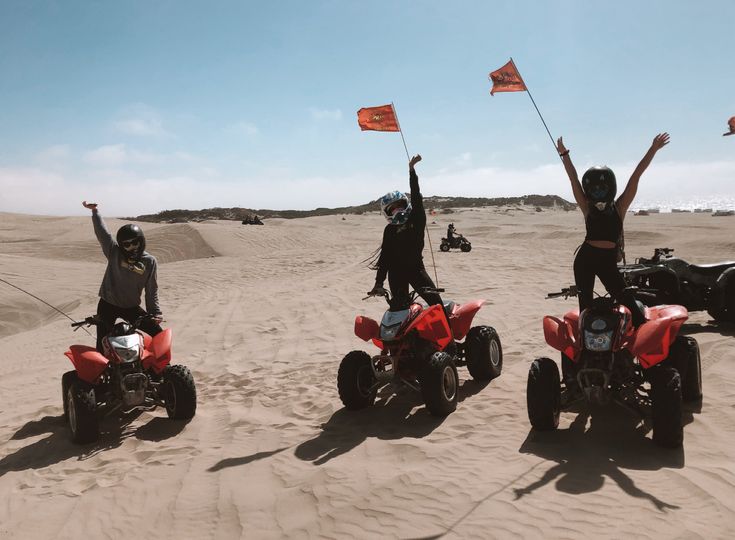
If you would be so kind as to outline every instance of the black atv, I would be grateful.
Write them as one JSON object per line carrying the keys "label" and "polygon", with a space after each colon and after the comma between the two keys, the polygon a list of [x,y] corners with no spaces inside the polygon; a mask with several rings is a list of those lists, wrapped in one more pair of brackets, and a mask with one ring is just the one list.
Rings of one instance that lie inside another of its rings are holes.
{"label": "black atv", "polygon": [[463,252],[469,252],[471,249],[471,244],[464,236],[460,234],[456,234],[450,239],[442,238],[439,248],[441,252],[448,252],[451,248],[459,249]]}
{"label": "black atv", "polygon": [[735,261],[701,265],[690,264],[683,260],[672,255],[674,248],[655,248],[653,258],[637,258],[635,264],[619,265],[619,269],[628,285],[638,287],[635,293],[636,298],[648,306],[664,304],[676,304],[684,306],[690,311],[706,310],[715,321],[735,321]]}

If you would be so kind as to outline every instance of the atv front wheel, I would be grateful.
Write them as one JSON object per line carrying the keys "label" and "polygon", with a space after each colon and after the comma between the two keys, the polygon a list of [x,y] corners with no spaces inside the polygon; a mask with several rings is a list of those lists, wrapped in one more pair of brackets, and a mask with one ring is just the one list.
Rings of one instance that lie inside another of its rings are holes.
{"label": "atv front wheel", "polygon": [[475,380],[488,381],[500,376],[502,369],[502,360],[503,362],[501,342],[498,335],[494,328],[489,326],[479,326],[469,329],[465,343],[465,351],[468,371]]}
{"label": "atv front wheel", "polygon": [[458,398],[458,373],[452,357],[445,352],[436,352],[431,355],[422,371],[419,379],[422,395],[428,411],[435,416],[446,416],[456,409]]}
{"label": "atv front wheel", "polygon": [[356,350],[349,353],[342,359],[338,370],[337,383],[339,396],[346,409],[357,410],[370,406],[374,403],[377,393],[377,381],[373,370],[371,357],[365,352]]}
{"label": "atv front wheel", "polygon": [[551,359],[543,357],[534,360],[529,370],[527,385],[527,406],[530,423],[535,430],[555,430],[558,426],[561,407],[561,397],[559,371],[557,364]]}
{"label": "atv front wheel", "polygon": [[180,365],[168,365],[163,372],[163,378],[164,400],[168,417],[172,419],[181,420],[190,420],[195,414],[197,402],[195,382],[190,371],[186,366]]}
{"label": "atv front wheel", "polygon": [[62,376],[62,385],[67,384],[66,399],[67,422],[70,428],[72,441],[78,444],[94,442],[99,436],[99,424],[96,412],[96,401],[94,389],[90,384],[80,380],[75,372],[66,373],[66,382]]}
{"label": "atv front wheel", "polygon": [[471,251],[471,244],[468,242],[464,243],[463,242],[460,246],[461,251],[463,252],[467,252]]}
{"label": "atv front wheel", "polygon": [[669,357],[671,364],[679,373],[681,380],[681,388],[682,400],[685,402],[691,402],[702,398],[702,387],[701,360],[699,348],[696,339],[686,336],[679,335],[674,341],[671,346]]}
{"label": "atv front wheel", "polygon": [[448,243],[442,242],[439,247],[440,251],[444,252],[448,252],[450,249],[450,247]]}
{"label": "atv front wheel", "polygon": [[681,446],[683,441],[681,379],[676,369],[668,366],[657,366],[650,369],[647,374],[651,385],[652,415],[653,431],[653,442],[660,446],[670,448],[677,448]]}

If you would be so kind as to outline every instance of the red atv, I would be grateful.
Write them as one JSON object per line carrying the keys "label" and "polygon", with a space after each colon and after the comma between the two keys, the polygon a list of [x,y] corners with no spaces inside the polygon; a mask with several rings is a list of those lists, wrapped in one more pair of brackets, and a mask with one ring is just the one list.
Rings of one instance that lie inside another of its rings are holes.
{"label": "red atv", "polygon": [[[358,350],[348,353],[342,360],[339,368],[337,384],[340,397],[346,408],[356,410],[372,405],[379,389],[389,383],[403,384],[420,392],[430,413],[437,416],[445,416],[456,409],[458,397],[458,382],[457,365],[466,365],[473,379],[487,381],[500,376],[502,368],[502,349],[498,335],[491,326],[478,326],[470,328],[473,318],[485,301],[477,300],[461,305],[452,302],[426,307],[416,301],[418,293],[413,290],[408,299],[391,299],[387,291],[383,295],[390,306],[379,323],[367,317],[357,316],[355,320],[355,334],[365,341],[371,341],[381,350],[380,354],[371,357],[368,353]],[[441,293],[444,289],[426,289],[421,292]],[[458,341],[466,337],[464,343]]]}
{"label": "red atv", "polygon": [[[694,338],[677,335],[688,314],[686,308],[678,305],[661,305],[644,309],[647,321],[636,329],[632,326],[632,317],[628,308],[607,296],[596,298],[591,306],[580,314],[578,309],[567,312],[561,320],[552,316],[544,317],[543,326],[546,343],[561,352],[562,382],[556,362],[546,357],[534,360],[529,371],[527,387],[527,405],[530,422],[535,430],[552,430],[558,427],[560,412],[581,401],[594,405],[603,405],[613,401],[632,409],[645,418],[652,418],[653,442],[664,447],[679,447],[683,440],[682,417],[682,401],[696,401],[702,397],[701,361],[697,342]],[[546,298],[577,296],[578,290],[573,286],[556,293],[550,293]]]}
{"label": "red atv", "polygon": [[[68,423],[73,441],[79,443],[93,442],[99,435],[99,419],[116,411],[151,410],[158,406],[166,407],[169,418],[188,420],[194,416],[196,408],[196,390],[194,380],[188,368],[182,365],[170,365],[172,334],[171,329],[165,329],[153,338],[138,328],[151,315],[145,315],[133,323],[119,322],[114,325],[109,334],[102,339],[103,353],[98,352],[94,347],[73,344],[65,354],[71,361],[75,369],[62,375],[62,391],[64,416]],[[95,317],[87,317],[84,321],[73,323],[73,327],[97,325],[101,322]]]}

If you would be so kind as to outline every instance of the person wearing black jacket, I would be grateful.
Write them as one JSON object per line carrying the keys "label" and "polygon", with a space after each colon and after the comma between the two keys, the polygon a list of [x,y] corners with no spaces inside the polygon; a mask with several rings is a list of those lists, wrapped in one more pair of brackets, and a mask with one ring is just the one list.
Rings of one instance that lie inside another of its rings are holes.
{"label": "person wearing black jacket", "polygon": [[422,159],[420,155],[416,155],[409,161],[410,183],[410,202],[404,193],[397,191],[386,194],[381,200],[381,212],[389,222],[384,231],[379,257],[373,268],[377,270],[375,285],[368,295],[379,295],[385,292],[383,285],[387,275],[393,299],[408,299],[410,284],[429,305],[443,305],[441,297],[438,293],[424,291],[425,288],[435,289],[435,285],[424,267],[422,252],[424,247],[424,232],[426,225],[426,217],[416,172],[414,167]]}

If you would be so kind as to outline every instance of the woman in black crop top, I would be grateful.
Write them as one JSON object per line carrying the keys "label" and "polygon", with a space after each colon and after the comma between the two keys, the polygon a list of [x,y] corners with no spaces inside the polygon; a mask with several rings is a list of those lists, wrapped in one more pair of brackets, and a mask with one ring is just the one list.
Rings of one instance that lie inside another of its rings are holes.
{"label": "woman in black crop top", "polygon": [[561,137],[557,140],[557,148],[570,181],[575,199],[585,218],[586,232],[584,243],[580,246],[574,261],[575,282],[579,292],[578,296],[580,312],[592,303],[595,277],[599,277],[608,292],[631,310],[634,325],[638,326],[645,321],[644,314],[631,295],[624,293],[625,283],[617,268],[618,250],[621,240],[625,215],[636,194],[640,177],[650,164],[656,152],[669,142],[669,133],[661,133],[655,137],[649,149],[632,174],[621,196],[615,201],[617,187],[614,172],[607,167],[593,167],[586,171],[581,182]]}

